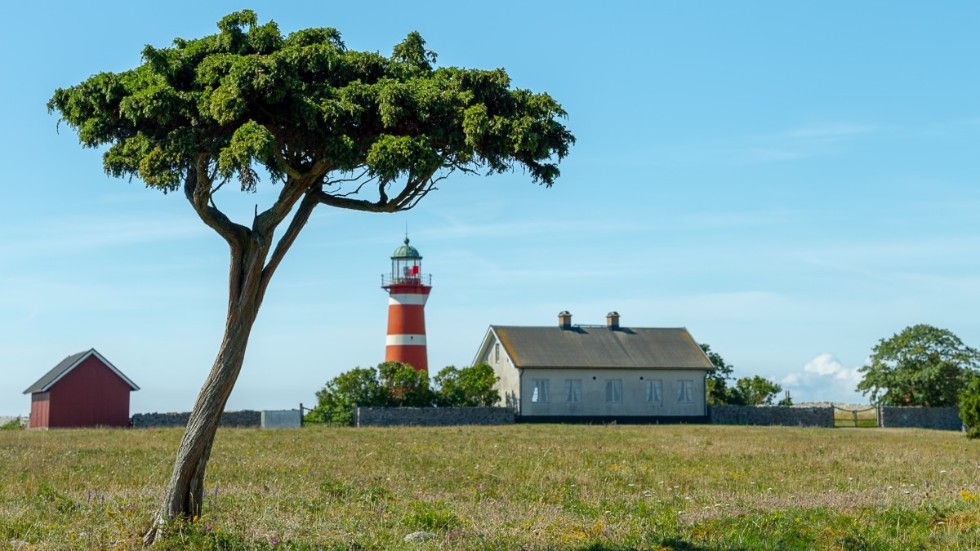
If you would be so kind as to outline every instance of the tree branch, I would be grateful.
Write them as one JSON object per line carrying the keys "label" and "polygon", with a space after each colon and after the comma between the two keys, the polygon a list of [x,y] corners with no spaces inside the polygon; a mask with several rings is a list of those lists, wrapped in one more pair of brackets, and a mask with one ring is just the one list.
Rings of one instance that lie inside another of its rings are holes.
{"label": "tree branch", "polygon": [[285,232],[278,242],[262,272],[262,277],[258,294],[258,300],[260,304],[264,297],[269,282],[286,254],[308,221],[310,216],[314,209],[320,202],[317,196],[320,191],[311,188],[304,197],[292,219],[287,227]]}
{"label": "tree branch", "polygon": [[213,229],[220,235],[233,247],[240,246],[249,230],[245,227],[231,221],[227,216],[214,206],[211,201],[213,181],[207,177],[207,156],[201,155],[194,167],[188,169],[184,186],[185,196],[204,223]]}

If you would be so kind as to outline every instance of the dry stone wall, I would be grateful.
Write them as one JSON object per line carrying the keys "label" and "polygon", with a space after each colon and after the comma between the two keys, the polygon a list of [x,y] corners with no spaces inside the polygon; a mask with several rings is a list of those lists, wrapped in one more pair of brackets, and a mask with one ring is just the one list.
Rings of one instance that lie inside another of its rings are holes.
{"label": "dry stone wall", "polygon": [[750,425],[774,425],[791,426],[834,427],[834,407],[769,406],[742,406],[722,405],[720,406],[709,406],[709,419],[711,424]]}
{"label": "dry stone wall", "polygon": [[880,426],[891,428],[919,428],[960,431],[963,427],[958,408],[952,407],[933,408],[915,407],[895,407],[883,406],[880,410]]}
{"label": "dry stone wall", "polygon": [[502,407],[462,407],[440,408],[410,408],[358,407],[355,410],[355,425],[359,427],[418,426],[496,425],[515,423],[515,413],[513,409]]}
{"label": "dry stone wall", "polygon": [[[131,419],[131,426],[135,428],[180,427],[185,427],[190,416],[189,412],[172,412],[168,413],[156,413],[134,414]],[[230,412],[226,411],[222,414],[219,426],[224,427],[256,427],[260,426],[261,415],[259,411],[243,410]]]}

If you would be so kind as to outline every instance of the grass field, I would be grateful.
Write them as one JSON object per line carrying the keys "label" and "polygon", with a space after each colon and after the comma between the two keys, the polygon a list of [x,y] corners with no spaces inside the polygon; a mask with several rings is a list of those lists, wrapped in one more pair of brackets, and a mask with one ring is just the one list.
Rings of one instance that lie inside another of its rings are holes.
{"label": "grass field", "polygon": [[[710,426],[573,426],[515,425],[496,427],[369,429],[308,428],[299,430],[222,429],[218,434],[208,474],[204,517],[170,529],[161,549],[676,549],[980,549],[980,444],[954,432],[890,429],[816,429]],[[137,548],[169,473],[180,430],[142,430],[2,431],[0,439],[0,548],[33,549]],[[405,535],[425,531],[432,539],[405,543]]]}

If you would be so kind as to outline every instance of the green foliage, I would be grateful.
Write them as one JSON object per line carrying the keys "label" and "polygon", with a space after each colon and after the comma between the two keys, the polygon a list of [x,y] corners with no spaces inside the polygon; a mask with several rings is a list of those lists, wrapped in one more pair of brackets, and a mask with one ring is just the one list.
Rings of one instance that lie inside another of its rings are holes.
{"label": "green foliage", "polygon": [[732,403],[732,390],[727,383],[732,378],[733,366],[727,363],[719,353],[712,351],[710,345],[701,342],[699,346],[714,366],[714,370],[707,375],[706,383],[707,391],[707,403],[710,405],[720,405]]}
{"label": "green foliage", "polygon": [[967,438],[976,439],[980,438],[980,375],[974,374],[970,374],[968,383],[961,392],[959,396],[959,414],[964,424],[967,428]]}
{"label": "green foliage", "polygon": [[402,176],[417,184],[439,170],[485,171],[489,173],[524,168],[534,181],[550,186],[559,174],[557,163],[566,155],[575,137],[557,120],[567,113],[550,96],[510,87],[510,79],[502,69],[489,71],[451,67],[435,69],[436,53],[426,49],[422,36],[414,31],[393,48],[392,56],[348,50],[334,28],[305,29],[283,36],[275,22],[260,24],[254,11],[245,10],[227,15],[218,24],[219,33],[195,39],[175,39],[170,47],[145,46],[142,65],[128,71],[98,74],[75,86],[56,89],[47,106],[78,132],[80,141],[86,147],[108,146],[102,163],[111,176],[139,177],[149,186],[174,191],[192,170],[205,167],[223,182],[238,176],[243,190],[254,190],[259,166],[277,180],[309,172],[322,184],[325,174],[359,172],[376,179],[381,197],[378,206],[388,203],[384,188]]}
{"label": "green foliage", "polygon": [[355,368],[336,377],[326,383],[325,387],[316,393],[318,400],[318,405],[306,414],[303,421],[313,423],[327,423],[345,425],[354,424],[354,405],[378,405],[387,403],[387,397],[378,379],[377,372],[374,368]]}
{"label": "green foliage", "polygon": [[358,404],[394,407],[427,407],[433,405],[434,395],[429,386],[429,379],[426,372],[416,370],[411,365],[398,362],[384,362],[377,367],[383,393],[381,399],[376,404]]}
{"label": "green foliage", "polygon": [[500,400],[500,394],[494,387],[499,378],[494,374],[492,366],[486,363],[481,363],[477,365],[461,369],[450,366],[443,369],[433,378],[437,388],[436,395],[436,401],[438,405],[446,407],[466,407],[495,406]]}
{"label": "green foliage", "polygon": [[456,407],[493,406],[499,401],[499,394],[493,387],[498,378],[494,374],[491,366],[485,363],[461,369],[450,366],[440,371],[434,379],[438,389],[432,390],[426,373],[414,369],[411,365],[397,362],[385,362],[374,368],[356,368],[340,375],[326,383],[325,387],[316,393],[318,404],[305,415],[304,422],[349,425],[354,421],[354,406],[377,407]]}
{"label": "green foliage", "polygon": [[20,417],[15,418],[11,419],[1,425],[0,426],[0,430],[8,431],[11,430],[22,430],[23,428],[22,421]]}
{"label": "green foliage", "polygon": [[862,381],[857,385],[857,390],[870,397],[872,403],[891,406],[953,407],[957,405],[961,391],[967,384],[970,375],[980,370],[980,352],[967,346],[950,331],[923,324],[909,327],[887,339],[881,339],[873,349],[869,363],[858,370],[864,374]]}
{"label": "green foliage", "polygon": [[[737,380],[733,386],[729,386],[728,382],[733,379],[733,366],[727,363],[719,353],[712,351],[710,345],[702,342],[699,346],[711,362],[715,369],[707,375],[706,383],[707,401],[708,405],[771,405],[776,395],[782,391],[781,386],[760,376],[744,377]],[[777,405],[792,405],[792,400],[788,393]]]}
{"label": "green foliage", "polygon": [[737,380],[734,391],[737,401],[731,403],[737,403],[741,405],[772,405],[774,399],[782,390],[781,386],[763,377],[757,375],[750,377],[744,377]]}
{"label": "green foliage", "polygon": [[788,390],[784,392],[784,397],[775,405],[780,406],[793,406],[793,401],[789,391]]}
{"label": "green foliage", "polygon": [[460,524],[459,519],[450,506],[444,502],[426,503],[428,502],[415,502],[405,520],[405,523],[409,526],[416,529],[429,531],[448,530]]}

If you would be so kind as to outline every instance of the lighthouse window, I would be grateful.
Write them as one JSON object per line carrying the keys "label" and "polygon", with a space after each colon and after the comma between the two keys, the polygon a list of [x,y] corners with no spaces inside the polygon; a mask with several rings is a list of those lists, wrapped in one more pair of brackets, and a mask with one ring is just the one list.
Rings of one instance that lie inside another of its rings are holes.
{"label": "lighthouse window", "polygon": [[546,379],[534,379],[532,382],[532,392],[531,401],[534,403],[543,403],[548,401],[549,389],[549,381]]}

